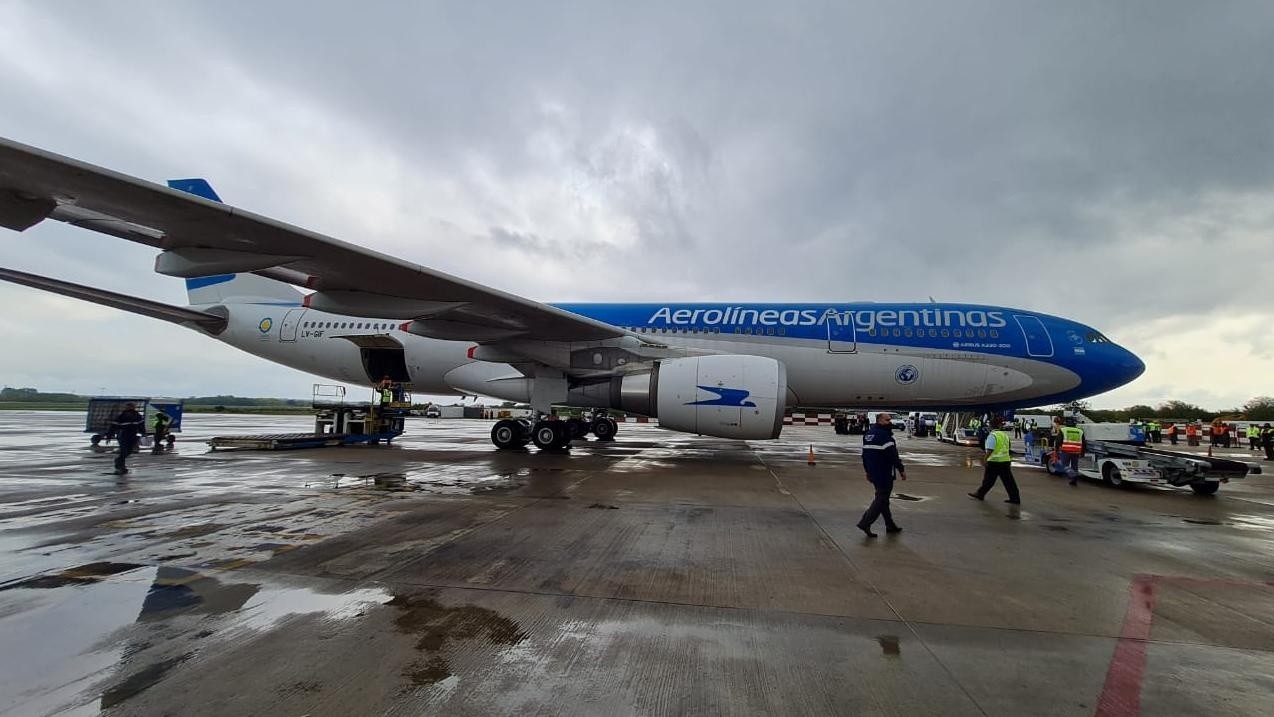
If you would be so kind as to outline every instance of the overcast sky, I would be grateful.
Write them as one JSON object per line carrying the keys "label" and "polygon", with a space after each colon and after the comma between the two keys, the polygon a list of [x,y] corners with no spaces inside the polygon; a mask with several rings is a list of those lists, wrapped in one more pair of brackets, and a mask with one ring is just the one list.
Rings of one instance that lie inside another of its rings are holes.
{"label": "overcast sky", "polygon": [[[1182,399],[1221,409],[1274,390],[1274,2],[1174,2],[582,3],[253,3],[0,1],[0,135],[151,180],[205,175],[228,203],[540,300],[962,301],[1005,305],[1062,315],[1096,326],[1146,360],[1143,378],[1093,401],[1099,408]],[[3,283],[0,287],[0,384],[82,392],[308,396],[314,379],[167,324]],[[182,282],[152,273],[153,249],[50,222],[21,234],[0,230],[0,265],[177,303],[185,300]]]}

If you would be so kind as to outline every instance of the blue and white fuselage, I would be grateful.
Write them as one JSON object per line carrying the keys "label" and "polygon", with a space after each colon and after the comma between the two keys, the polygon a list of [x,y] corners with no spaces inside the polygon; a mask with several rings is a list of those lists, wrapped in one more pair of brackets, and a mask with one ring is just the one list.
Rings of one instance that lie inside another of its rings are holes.
{"label": "blue and white fuselage", "polygon": [[[1069,319],[1004,307],[961,304],[810,303],[580,304],[557,304],[562,309],[621,328],[655,343],[694,352],[761,356],[779,360],[787,367],[787,405],[831,407],[886,407],[920,409],[1011,408],[1063,402],[1099,394],[1129,382],[1145,371],[1142,361],[1092,328]],[[475,343],[433,339],[405,332],[400,321],[333,314],[277,302],[223,304],[232,316],[227,330],[217,337],[250,353],[327,378],[355,383],[378,380],[380,369],[368,366],[368,348],[376,337],[390,338],[402,346],[406,375],[415,391],[442,394],[462,393],[515,401],[529,401],[529,387],[515,366],[471,358]]]}

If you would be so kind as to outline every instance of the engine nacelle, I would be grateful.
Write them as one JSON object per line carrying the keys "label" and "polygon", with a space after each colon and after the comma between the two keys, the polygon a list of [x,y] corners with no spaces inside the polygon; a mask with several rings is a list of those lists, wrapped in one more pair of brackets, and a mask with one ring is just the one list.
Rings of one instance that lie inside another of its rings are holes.
{"label": "engine nacelle", "polygon": [[570,405],[606,407],[659,418],[660,426],[673,430],[733,439],[772,439],[778,437],[782,429],[787,389],[786,369],[783,363],[771,358],[742,355],[711,355],[662,361],[650,372],[630,375],[572,389],[568,401]]}

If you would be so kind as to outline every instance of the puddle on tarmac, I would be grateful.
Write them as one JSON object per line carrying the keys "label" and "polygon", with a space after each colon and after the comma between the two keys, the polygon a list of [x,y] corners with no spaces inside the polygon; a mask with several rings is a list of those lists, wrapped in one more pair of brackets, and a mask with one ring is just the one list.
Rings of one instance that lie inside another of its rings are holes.
{"label": "puddle on tarmac", "polygon": [[0,587],[0,591],[19,588],[38,589],[52,589],[72,585],[83,585],[95,583],[106,577],[135,570],[144,566],[128,563],[98,562],[71,568],[52,575],[38,576]]}
{"label": "puddle on tarmac", "polygon": [[1189,524],[1201,525],[1220,526],[1227,525],[1223,522],[1214,520],[1187,518],[1184,518],[1182,522]]}
{"label": "puddle on tarmac", "polygon": [[194,653],[186,653],[179,656],[150,665],[135,673],[123,681],[106,690],[100,698],[100,709],[109,709],[136,695],[157,683],[172,669],[192,657]]}
{"label": "puddle on tarmac", "polygon": [[606,504],[594,503],[586,507],[593,509],[617,510],[618,506]]}
{"label": "puddle on tarmac", "polygon": [[[360,617],[371,607],[389,602],[393,596],[377,587],[340,593],[326,593],[306,588],[255,582],[183,568],[101,562],[24,579],[0,590],[0,705],[0,709],[33,714],[61,713],[117,705],[160,682],[171,672],[200,651],[204,639],[216,635],[241,636],[244,631],[267,631],[289,616],[318,614],[322,620],[342,620]],[[161,624],[164,638],[156,647],[148,631]]]}
{"label": "puddle on tarmac", "polygon": [[386,604],[400,610],[394,623],[399,632],[418,637],[414,647],[429,656],[408,664],[401,675],[416,686],[435,684],[452,676],[451,666],[441,652],[452,642],[479,639],[491,645],[512,647],[527,639],[517,623],[489,609],[471,605],[447,607],[428,595],[398,595]]}
{"label": "puddle on tarmac", "polygon": [[880,645],[883,655],[887,657],[900,657],[900,642],[899,637],[892,635],[884,635],[876,638],[877,643]]}
{"label": "puddle on tarmac", "polygon": [[908,501],[921,501],[928,500],[928,497],[923,497],[913,496],[906,494],[901,493],[897,493],[892,497],[899,500]]}

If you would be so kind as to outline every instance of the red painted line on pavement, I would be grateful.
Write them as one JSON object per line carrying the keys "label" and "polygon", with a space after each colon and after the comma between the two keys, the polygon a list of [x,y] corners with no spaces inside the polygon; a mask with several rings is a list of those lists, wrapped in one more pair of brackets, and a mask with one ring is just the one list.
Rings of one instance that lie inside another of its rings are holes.
{"label": "red painted line on pavement", "polygon": [[1274,581],[1258,582],[1219,578],[1204,578],[1146,575],[1134,576],[1130,589],[1130,598],[1120,638],[1111,661],[1095,715],[1099,717],[1135,717],[1140,715],[1141,689],[1146,668],[1147,652],[1153,618],[1156,583],[1202,586],[1247,587],[1274,587]]}
{"label": "red painted line on pavement", "polygon": [[1155,575],[1137,575],[1130,586],[1130,598],[1120,638],[1111,661],[1096,712],[1096,717],[1133,717],[1140,714],[1141,688],[1146,667],[1147,651],[1155,601],[1154,587]]}

